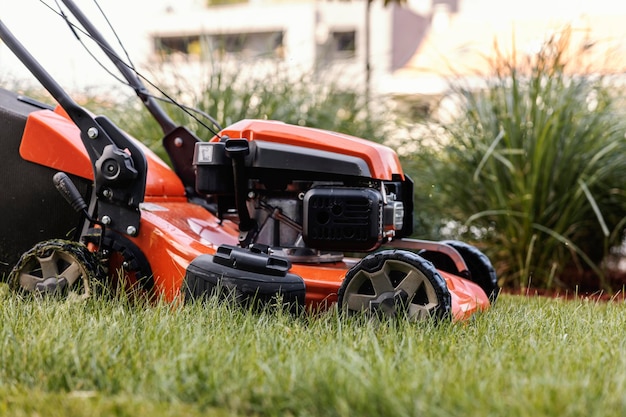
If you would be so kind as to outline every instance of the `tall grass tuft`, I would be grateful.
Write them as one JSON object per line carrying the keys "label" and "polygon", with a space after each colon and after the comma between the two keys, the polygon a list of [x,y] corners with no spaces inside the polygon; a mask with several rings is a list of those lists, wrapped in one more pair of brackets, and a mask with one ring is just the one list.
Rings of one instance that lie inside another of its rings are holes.
{"label": "tall grass tuft", "polygon": [[444,224],[430,225],[430,232],[451,234],[456,237],[478,241],[497,266],[503,285],[553,287],[575,284],[585,285],[585,279],[592,278],[590,285],[610,289],[602,261],[610,249],[621,242],[626,221],[626,148],[623,93],[607,75],[587,72],[582,63],[593,47],[587,43],[580,45],[573,41],[571,30],[565,30],[549,38],[535,55],[503,54],[496,44],[496,57],[490,62],[491,73],[483,89],[470,88],[459,80],[452,82],[451,94],[459,113],[448,122],[442,122],[420,139],[423,145],[419,152],[411,156],[411,164],[418,172],[417,207],[424,211],[438,213]]}
{"label": "tall grass tuft", "polygon": [[[389,126],[390,112],[384,111],[369,112],[368,107],[360,88],[342,85],[336,79],[321,73],[306,73],[295,76],[288,69],[277,64],[269,70],[261,66],[257,72],[263,72],[263,76],[249,76],[255,73],[254,69],[240,72],[235,72],[217,63],[210,63],[191,79],[177,73],[176,67],[167,71],[163,81],[156,83],[167,92],[168,96],[183,104],[197,109],[211,116],[223,127],[244,119],[265,119],[276,120],[291,124],[331,130],[381,142]],[[167,160],[160,144],[162,133],[156,123],[143,108],[139,100],[132,100],[116,109],[104,109],[108,115],[131,134],[141,140]],[[195,118],[210,126],[209,120],[196,113],[190,114],[175,105],[164,103],[165,108],[176,122],[186,126],[204,140],[211,138],[214,134]]]}

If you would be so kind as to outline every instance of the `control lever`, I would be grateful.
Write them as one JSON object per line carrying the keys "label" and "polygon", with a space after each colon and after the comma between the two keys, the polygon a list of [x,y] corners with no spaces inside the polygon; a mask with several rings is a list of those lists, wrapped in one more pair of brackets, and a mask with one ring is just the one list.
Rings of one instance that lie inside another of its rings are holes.
{"label": "control lever", "polygon": [[233,166],[235,201],[237,210],[239,217],[239,226],[240,234],[239,238],[240,246],[245,248],[251,243],[257,231],[257,225],[255,220],[251,218],[246,206],[248,180],[245,174],[245,158],[250,152],[250,148],[249,141],[245,139],[236,139],[228,138],[225,142],[225,155],[232,160],[232,168]]}
{"label": "control lever", "polygon": [[57,172],[53,177],[53,182],[55,187],[75,211],[84,215],[86,219],[90,221],[91,223],[99,225],[102,229],[98,246],[100,249],[102,246],[102,239],[105,234],[106,225],[94,218],[88,213],[87,208],[88,206],[84,199],[73,182],[65,172]]}
{"label": "control lever", "polygon": [[57,172],[53,177],[53,182],[55,187],[70,205],[76,212],[85,214],[89,219],[89,215],[87,212],[87,204],[71,179],[63,172]]}

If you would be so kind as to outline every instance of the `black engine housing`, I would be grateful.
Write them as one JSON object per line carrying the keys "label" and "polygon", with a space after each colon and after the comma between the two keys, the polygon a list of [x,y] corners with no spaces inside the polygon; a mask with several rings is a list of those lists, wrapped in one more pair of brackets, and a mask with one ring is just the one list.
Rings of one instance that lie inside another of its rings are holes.
{"label": "black engine housing", "polygon": [[[218,142],[196,143],[194,162],[196,173],[196,191],[217,205],[217,212],[220,217],[233,216],[246,220],[246,232],[242,239],[246,244],[255,243],[284,248],[307,248],[324,251],[363,252],[374,250],[388,239],[407,236],[412,233],[413,183],[408,176],[393,173],[390,181],[373,178],[368,164],[361,158],[347,154],[259,140],[250,141],[239,139],[224,138]],[[251,230],[249,218],[257,224],[257,230]],[[239,150],[234,157],[230,148]]]}
{"label": "black engine housing", "polygon": [[344,250],[348,248],[355,251],[367,251],[376,247],[382,239],[382,217],[383,199],[381,193],[371,188],[354,188],[321,187],[312,189],[305,194],[304,198],[303,219],[303,238],[307,245],[316,248],[322,247],[331,250]]}

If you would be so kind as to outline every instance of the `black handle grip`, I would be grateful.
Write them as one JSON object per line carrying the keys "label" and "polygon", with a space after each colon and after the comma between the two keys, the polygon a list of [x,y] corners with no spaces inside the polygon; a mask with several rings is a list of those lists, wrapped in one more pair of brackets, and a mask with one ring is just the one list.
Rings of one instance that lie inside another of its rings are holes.
{"label": "black handle grip", "polygon": [[76,211],[80,213],[87,209],[87,204],[78,190],[70,178],[63,172],[57,172],[53,177],[53,183],[57,189],[72,207]]}

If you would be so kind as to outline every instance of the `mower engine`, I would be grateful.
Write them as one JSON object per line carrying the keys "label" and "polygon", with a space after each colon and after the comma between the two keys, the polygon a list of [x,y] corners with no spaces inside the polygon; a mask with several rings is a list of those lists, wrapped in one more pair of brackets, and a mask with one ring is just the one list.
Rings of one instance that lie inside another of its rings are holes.
{"label": "mower engine", "polygon": [[196,191],[215,204],[220,218],[233,220],[239,223],[241,247],[246,247],[252,244],[266,245],[294,262],[334,262],[340,260],[345,252],[365,252],[372,251],[391,239],[409,235],[412,231],[412,181],[402,173],[396,154],[388,148],[374,143],[345,135],[269,121],[247,120],[235,125],[211,142],[198,142],[195,149]]}

